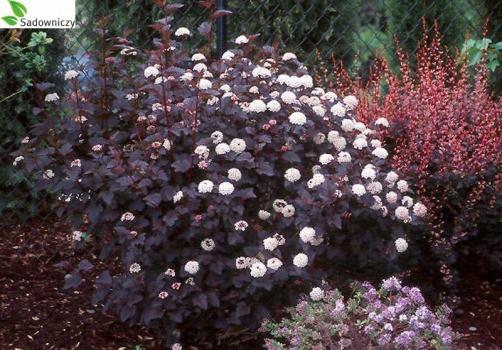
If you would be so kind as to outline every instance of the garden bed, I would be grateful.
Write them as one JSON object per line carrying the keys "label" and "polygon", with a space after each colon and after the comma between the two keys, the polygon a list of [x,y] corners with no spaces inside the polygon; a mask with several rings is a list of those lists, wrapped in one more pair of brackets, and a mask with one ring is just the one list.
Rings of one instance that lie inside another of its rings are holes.
{"label": "garden bed", "polygon": [[[135,349],[139,346],[143,349],[162,349],[161,338],[141,327],[129,328],[112,315],[104,314],[89,303],[93,283],[84,283],[84,287],[75,292],[62,289],[64,276],[74,263],[83,258],[94,259],[92,250],[86,250],[86,256],[76,256],[71,248],[71,243],[65,227],[59,224],[48,221],[46,223],[24,227],[16,225],[6,226],[0,233],[0,348],[39,349]],[[456,349],[499,349],[502,342],[502,331],[500,327],[502,319],[502,290],[500,280],[489,274],[482,273],[484,267],[472,263],[473,258],[470,263],[461,266],[462,277],[461,290],[463,302],[460,306],[461,313],[453,318],[454,329],[465,335]],[[233,348],[248,334],[233,336],[221,335],[220,338],[226,337],[226,344],[218,348]],[[240,344],[241,349],[257,349],[256,339],[248,345]]]}

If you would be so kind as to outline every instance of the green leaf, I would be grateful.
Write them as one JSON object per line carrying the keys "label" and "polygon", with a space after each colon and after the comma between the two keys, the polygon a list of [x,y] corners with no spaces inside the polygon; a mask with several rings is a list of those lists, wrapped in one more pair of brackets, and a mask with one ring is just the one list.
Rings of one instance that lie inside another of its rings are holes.
{"label": "green leaf", "polygon": [[1,18],[1,19],[9,25],[13,26],[17,24],[17,18],[14,16],[5,16]]}
{"label": "green leaf", "polygon": [[17,1],[12,0],[8,0],[14,14],[18,17],[23,17],[25,16],[27,12],[27,8],[21,3]]}
{"label": "green leaf", "polygon": [[500,65],[498,61],[494,60],[487,63],[487,67],[490,71],[494,72],[499,65]]}
{"label": "green leaf", "polygon": [[472,55],[470,56],[469,61],[469,65],[471,66],[475,65],[481,60],[483,52],[481,51],[477,51]]}
{"label": "green leaf", "polygon": [[502,42],[498,42],[493,45],[495,49],[500,50],[502,50]]}
{"label": "green leaf", "polygon": [[477,48],[481,50],[483,50],[487,49],[490,43],[492,42],[491,39],[485,38],[476,43]]}

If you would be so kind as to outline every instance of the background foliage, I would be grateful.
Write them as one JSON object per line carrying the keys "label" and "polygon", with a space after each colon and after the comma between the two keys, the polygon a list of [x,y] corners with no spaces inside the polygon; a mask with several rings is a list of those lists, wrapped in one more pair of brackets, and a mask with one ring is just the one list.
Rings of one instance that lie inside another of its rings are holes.
{"label": "background foliage", "polygon": [[25,31],[0,31],[0,122],[1,126],[0,131],[0,191],[2,195],[0,199],[0,217],[5,210],[13,213],[17,218],[35,215],[40,208],[41,195],[33,190],[30,179],[14,174],[12,167],[12,160],[10,153],[18,148],[22,139],[27,135],[27,131],[32,122],[36,120],[32,113],[33,106],[37,104],[37,98],[33,88],[34,84],[43,80],[57,81],[57,74],[63,51],[62,33],[55,31]]}

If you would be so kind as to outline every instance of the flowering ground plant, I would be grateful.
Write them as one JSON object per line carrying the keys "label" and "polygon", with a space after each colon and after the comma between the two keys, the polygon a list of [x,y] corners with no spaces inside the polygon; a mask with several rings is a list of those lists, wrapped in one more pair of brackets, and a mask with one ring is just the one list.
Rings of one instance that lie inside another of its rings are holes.
{"label": "flowering ground plant", "polygon": [[392,277],[382,281],[380,288],[376,289],[368,282],[354,284],[353,295],[346,300],[338,290],[316,287],[293,308],[288,309],[289,318],[284,318],[278,323],[266,320],[262,325],[261,331],[269,333],[272,337],[265,340],[265,348],[269,350],[290,349],[433,349],[451,349],[454,341],[457,337],[449,325],[450,309],[444,305],[433,311],[426,303],[419,288],[403,286],[397,278]]}
{"label": "flowering ground plant", "polygon": [[[69,84],[66,97],[60,97],[47,85],[39,85],[46,93],[46,107],[36,110],[41,120],[14,159],[16,164],[38,175],[38,188],[50,188],[60,194],[60,214],[68,220],[76,247],[84,247],[89,240],[96,240],[102,248],[101,258],[120,262],[121,271],[101,271],[96,281],[95,302],[117,312],[124,322],[165,326],[167,337],[174,340],[182,334],[188,340],[196,329],[199,337],[214,333],[214,328],[227,328],[233,325],[251,325],[269,315],[269,307],[282,299],[292,298],[296,293],[294,287],[271,293],[295,281],[318,279],[333,271],[332,261],[367,263],[384,260],[395,262],[397,254],[405,252],[409,246],[402,227],[426,215],[426,207],[413,199],[410,185],[386,164],[387,152],[374,136],[375,131],[353,118],[358,101],[352,95],[341,99],[333,92],[314,87],[311,76],[293,53],[279,54],[271,48],[256,49],[252,44],[253,36],[240,36],[235,41],[235,49],[225,52],[221,59],[213,60],[199,52],[188,54],[181,45],[194,34],[187,28],[171,28],[171,14],[179,5],[165,5],[166,17],[153,26],[159,34],[151,51],[142,52],[125,38],[106,39],[106,31],[99,31],[104,46],[91,67],[97,73],[93,79],[85,79],[85,67],[77,67],[64,75]],[[81,282],[82,273],[94,269],[90,261],[83,261],[66,279],[67,287],[75,287]],[[207,25],[198,28],[207,35]]]}

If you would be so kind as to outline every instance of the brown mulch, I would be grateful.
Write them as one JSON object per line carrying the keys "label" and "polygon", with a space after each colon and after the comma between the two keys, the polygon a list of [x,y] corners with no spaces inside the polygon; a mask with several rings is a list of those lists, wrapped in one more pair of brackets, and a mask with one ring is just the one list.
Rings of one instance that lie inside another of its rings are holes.
{"label": "brown mulch", "polygon": [[[63,290],[63,280],[70,267],[84,257],[99,265],[96,258],[90,251],[77,256],[73,251],[68,231],[65,227],[55,222],[34,222],[27,226],[2,226],[0,230],[0,349],[20,349],[24,350],[41,349],[121,349],[164,349],[159,338],[144,328],[140,327],[128,327],[112,315],[105,314],[91,304],[92,284],[89,280],[77,291]],[[486,270],[474,264],[465,264],[461,269],[463,280],[461,287],[462,303],[453,323],[455,330],[465,335],[455,350],[502,349],[502,289],[501,280],[494,279]],[[244,343],[232,348],[247,349]],[[253,349],[258,349],[254,341]]]}
{"label": "brown mulch", "polygon": [[[118,321],[116,317],[104,314],[89,303],[92,292],[92,283],[83,283],[83,288],[78,291],[63,290],[63,279],[67,271],[55,266],[67,262],[70,268],[80,258],[73,255],[68,230],[60,225],[51,222],[41,225],[33,223],[27,227],[13,226],[3,227],[0,231],[0,349],[109,349],[135,349],[137,345],[144,349],[164,349],[146,329],[138,327],[131,328]],[[93,256],[85,256],[91,260]]]}
{"label": "brown mulch", "polygon": [[460,305],[456,308],[452,323],[454,329],[463,335],[459,346],[459,350],[495,350],[502,349],[502,280],[500,277],[500,272],[493,271],[481,263],[482,259],[479,257],[472,256],[463,258],[459,265],[459,270],[461,277],[460,286],[460,293],[461,301]]}

